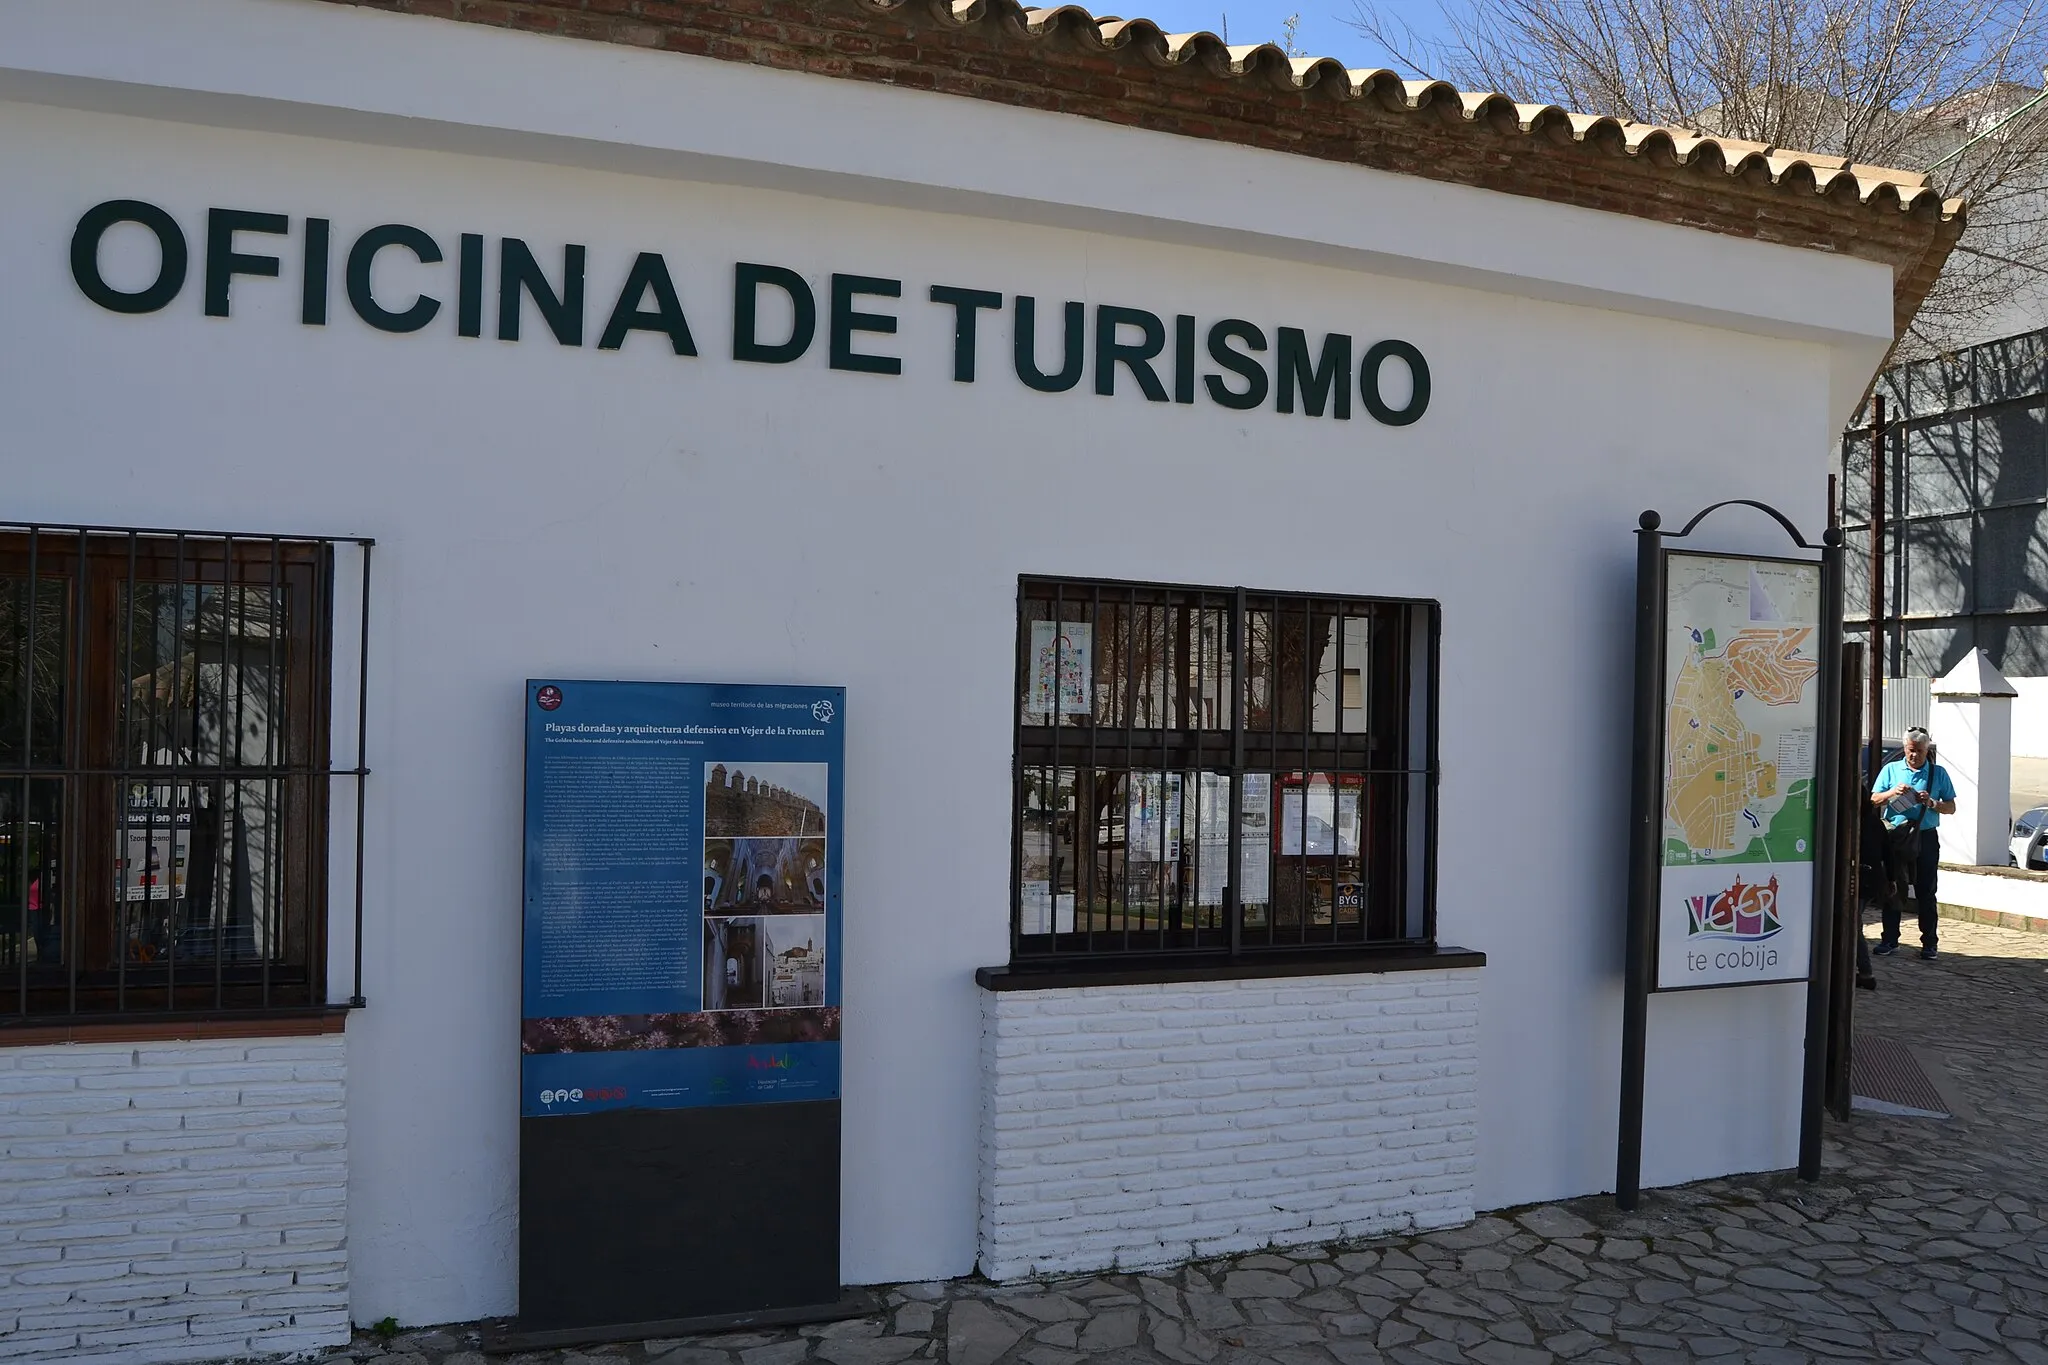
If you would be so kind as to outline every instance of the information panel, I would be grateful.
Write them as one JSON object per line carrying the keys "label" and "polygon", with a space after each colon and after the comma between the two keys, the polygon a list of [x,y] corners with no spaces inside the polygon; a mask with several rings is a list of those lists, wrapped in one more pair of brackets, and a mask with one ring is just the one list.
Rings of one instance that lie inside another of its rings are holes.
{"label": "information panel", "polygon": [[822,687],[531,680],[526,685],[525,847],[521,1113],[527,1117],[835,1099],[839,1093],[841,915],[839,849],[843,772],[844,689]]}
{"label": "information panel", "polygon": [[1662,867],[1657,916],[1657,990],[1806,980],[1812,927],[1819,708],[1821,568],[1818,562],[1669,552],[1666,559],[1663,701]]}

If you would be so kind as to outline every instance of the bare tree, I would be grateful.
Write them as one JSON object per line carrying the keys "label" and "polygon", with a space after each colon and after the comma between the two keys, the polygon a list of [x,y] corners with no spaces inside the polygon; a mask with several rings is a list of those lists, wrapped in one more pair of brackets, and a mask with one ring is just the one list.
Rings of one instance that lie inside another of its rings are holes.
{"label": "bare tree", "polygon": [[1424,39],[1381,0],[1356,0],[1352,25],[1415,75],[1540,103],[1782,147],[1841,156],[1853,163],[1927,170],[1942,195],[1968,200],[1968,229],[1900,346],[1902,354],[1925,354],[1955,347],[2016,294],[2048,290],[2048,101],[2039,98],[2048,41],[2041,0],[1464,0],[1440,0],[1445,37]]}

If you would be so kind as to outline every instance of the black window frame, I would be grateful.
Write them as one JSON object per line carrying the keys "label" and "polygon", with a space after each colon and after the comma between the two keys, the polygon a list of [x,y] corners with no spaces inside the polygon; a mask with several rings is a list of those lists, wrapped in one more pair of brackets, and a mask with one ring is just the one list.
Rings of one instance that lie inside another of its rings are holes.
{"label": "black window frame", "polygon": [[[244,1026],[249,1019],[327,1018],[362,1004],[363,796],[371,539],[52,524],[0,522],[0,795],[8,808],[0,838],[0,1045],[59,1033],[88,1038],[103,1024],[145,1038],[157,1027]],[[360,554],[353,736],[336,712],[336,550],[347,545]],[[332,821],[353,814],[354,991],[346,1002],[330,1001],[337,862],[347,858]],[[336,740],[354,750],[352,768],[335,763]],[[36,637],[54,628],[62,632],[55,649]]]}
{"label": "black window frame", "polygon": [[[1010,905],[1011,967],[1262,961],[1436,950],[1441,603],[1428,599],[1026,574],[1018,578],[1014,679]],[[1066,660],[1065,631],[1044,627],[1054,620],[1087,625],[1086,699],[1070,709],[1056,677]],[[1247,797],[1264,803],[1266,899],[1247,906]],[[1131,915],[1133,829],[1141,827],[1170,853],[1136,878],[1159,893]],[[1359,705],[1348,707],[1346,644],[1356,623],[1365,622]],[[1220,801],[1225,822],[1220,900],[1213,886],[1217,837],[1201,834]],[[1320,805],[1329,862],[1325,877],[1313,843]],[[1033,665],[1050,636],[1054,666]],[[1240,659],[1265,671],[1260,691]],[[1310,641],[1326,629],[1329,643],[1311,656]],[[1291,635],[1299,662],[1286,661]]]}

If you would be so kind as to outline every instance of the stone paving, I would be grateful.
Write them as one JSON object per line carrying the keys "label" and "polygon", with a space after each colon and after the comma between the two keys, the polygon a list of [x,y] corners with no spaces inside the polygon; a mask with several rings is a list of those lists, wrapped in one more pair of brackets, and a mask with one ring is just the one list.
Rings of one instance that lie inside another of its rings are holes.
{"label": "stone paving", "polygon": [[[1640,1211],[1624,1216],[1605,1198],[1509,1211],[1457,1229],[1355,1245],[1245,1255],[1148,1275],[1109,1275],[1001,1287],[974,1280],[881,1289],[885,1313],[860,1321],[504,1358],[503,1365],[885,1365],[934,1359],[956,1365],[1248,1365],[1602,1362],[1948,1362],[2048,1364],[2048,936],[1944,921],[1941,960],[1879,959],[1880,992],[1857,994],[1859,1031],[1938,1048],[1966,1112],[1951,1120],[1857,1116],[1829,1129],[1824,1180],[1808,1187],[1787,1176],[1724,1179],[1646,1194]],[[403,1332],[388,1344],[366,1335],[329,1365],[486,1365],[473,1331]]]}

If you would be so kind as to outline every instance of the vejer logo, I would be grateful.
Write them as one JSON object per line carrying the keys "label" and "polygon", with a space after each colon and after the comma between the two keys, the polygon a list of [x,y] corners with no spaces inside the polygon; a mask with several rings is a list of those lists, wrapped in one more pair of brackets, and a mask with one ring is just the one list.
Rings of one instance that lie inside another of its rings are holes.
{"label": "vejer logo", "polygon": [[832,702],[826,699],[822,699],[813,703],[811,709],[814,718],[821,723],[828,723],[833,719],[835,712]]}
{"label": "vejer logo", "polygon": [[1688,938],[1704,937],[1749,942],[1767,940],[1781,931],[1782,925],[1778,911],[1778,882],[1775,875],[1765,884],[1747,883],[1738,875],[1728,889],[1715,893],[1684,898],[1688,914]]}

